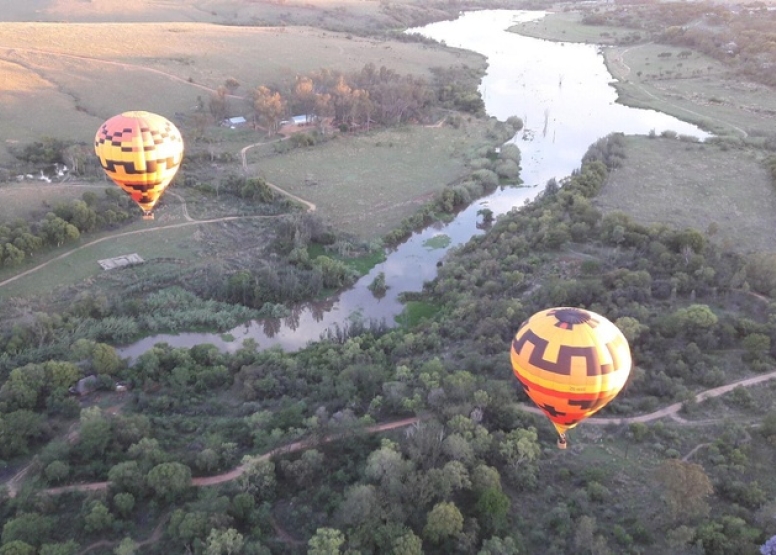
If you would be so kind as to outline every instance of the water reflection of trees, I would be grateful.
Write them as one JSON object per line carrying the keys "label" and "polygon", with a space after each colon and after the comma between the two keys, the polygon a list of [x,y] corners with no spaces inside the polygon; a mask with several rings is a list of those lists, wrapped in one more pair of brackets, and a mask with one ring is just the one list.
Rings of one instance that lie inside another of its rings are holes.
{"label": "water reflection of trees", "polygon": [[296,331],[300,324],[300,318],[302,313],[304,309],[302,306],[296,306],[292,308],[291,307],[289,315],[285,317],[283,321],[286,327],[292,331]]}
{"label": "water reflection of trees", "polygon": [[312,303],[309,306],[310,312],[313,318],[317,322],[321,322],[323,319],[326,313],[333,309],[335,301],[339,300],[338,297],[335,299],[331,299],[324,301]]}
{"label": "water reflection of trees", "polygon": [[273,337],[280,331],[282,323],[281,319],[277,318],[266,318],[262,321],[263,331],[266,337],[271,338]]}

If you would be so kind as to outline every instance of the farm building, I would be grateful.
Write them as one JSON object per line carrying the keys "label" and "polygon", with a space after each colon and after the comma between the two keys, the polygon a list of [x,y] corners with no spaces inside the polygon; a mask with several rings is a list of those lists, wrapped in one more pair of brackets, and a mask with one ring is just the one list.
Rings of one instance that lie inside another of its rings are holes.
{"label": "farm building", "polygon": [[245,117],[241,116],[234,117],[228,118],[222,121],[222,125],[229,128],[234,129],[246,125],[247,121]]}
{"label": "farm building", "polygon": [[308,118],[311,122],[313,118],[310,118],[306,115],[298,115],[294,116],[288,120],[281,121],[279,126],[294,125],[303,125],[308,123]]}
{"label": "farm building", "polygon": [[99,378],[94,375],[90,375],[81,379],[73,386],[69,388],[70,394],[80,396],[87,395],[97,389],[99,385]]}

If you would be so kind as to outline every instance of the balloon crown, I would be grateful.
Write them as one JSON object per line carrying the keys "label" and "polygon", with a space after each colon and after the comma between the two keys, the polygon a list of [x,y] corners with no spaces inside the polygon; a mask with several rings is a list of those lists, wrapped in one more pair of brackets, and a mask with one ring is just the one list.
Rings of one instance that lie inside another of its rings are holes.
{"label": "balloon crown", "polygon": [[550,314],[554,316],[558,321],[558,327],[567,328],[577,325],[589,322],[591,320],[591,316],[588,312],[575,308],[563,308],[552,311]]}

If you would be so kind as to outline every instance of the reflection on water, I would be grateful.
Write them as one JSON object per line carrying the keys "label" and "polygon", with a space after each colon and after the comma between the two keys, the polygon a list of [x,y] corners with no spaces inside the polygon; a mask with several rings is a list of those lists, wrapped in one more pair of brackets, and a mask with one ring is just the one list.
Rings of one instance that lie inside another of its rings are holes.
{"label": "reflection on water", "polygon": [[[403,308],[397,297],[404,291],[421,291],[424,282],[435,278],[437,265],[449,249],[465,242],[485,228],[477,212],[487,207],[497,216],[532,200],[550,178],[562,179],[576,169],[589,145],[609,133],[644,134],[669,130],[703,139],[709,135],[695,126],[656,111],[630,108],[616,103],[616,95],[599,47],[594,45],[559,43],[525,37],[505,31],[511,24],[542,18],[545,13],[533,11],[489,10],[466,13],[457,20],[437,23],[411,30],[453,46],[475,51],[488,57],[488,71],[480,87],[488,114],[503,121],[512,116],[522,117],[525,127],[511,141],[521,149],[521,175],[526,187],[500,189],[464,210],[449,224],[437,224],[416,234],[389,254],[386,260],[357,282],[354,287],[325,302],[310,303],[296,307],[288,317],[254,321],[238,327],[224,335],[207,333],[160,334],[119,349],[121,356],[135,358],[160,341],[182,348],[209,342],[223,350],[233,352],[239,349],[244,339],[252,338],[263,348],[279,346],[287,350],[297,350],[335,326],[343,327],[355,319],[383,321],[390,325]],[[382,298],[376,298],[367,287],[381,271],[389,288]]]}

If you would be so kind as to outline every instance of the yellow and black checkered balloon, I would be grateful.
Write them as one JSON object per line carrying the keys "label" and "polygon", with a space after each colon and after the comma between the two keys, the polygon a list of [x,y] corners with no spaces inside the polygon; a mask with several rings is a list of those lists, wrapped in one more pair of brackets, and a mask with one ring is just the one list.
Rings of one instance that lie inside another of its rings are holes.
{"label": "yellow and black checkered balloon", "polygon": [[138,204],[148,216],[175,175],[181,163],[183,155],[183,142],[180,132],[172,122],[159,115],[143,111],[129,111],[113,117],[101,125],[95,137],[95,151],[106,174]]}
{"label": "yellow and black checkered balloon", "polygon": [[626,383],[632,364],[630,350],[626,339],[618,328],[605,317],[590,311],[576,308],[560,307],[538,312],[523,323],[517,332],[511,346],[511,361],[514,374],[529,397],[548,417],[561,435],[609,403],[620,391]]}

